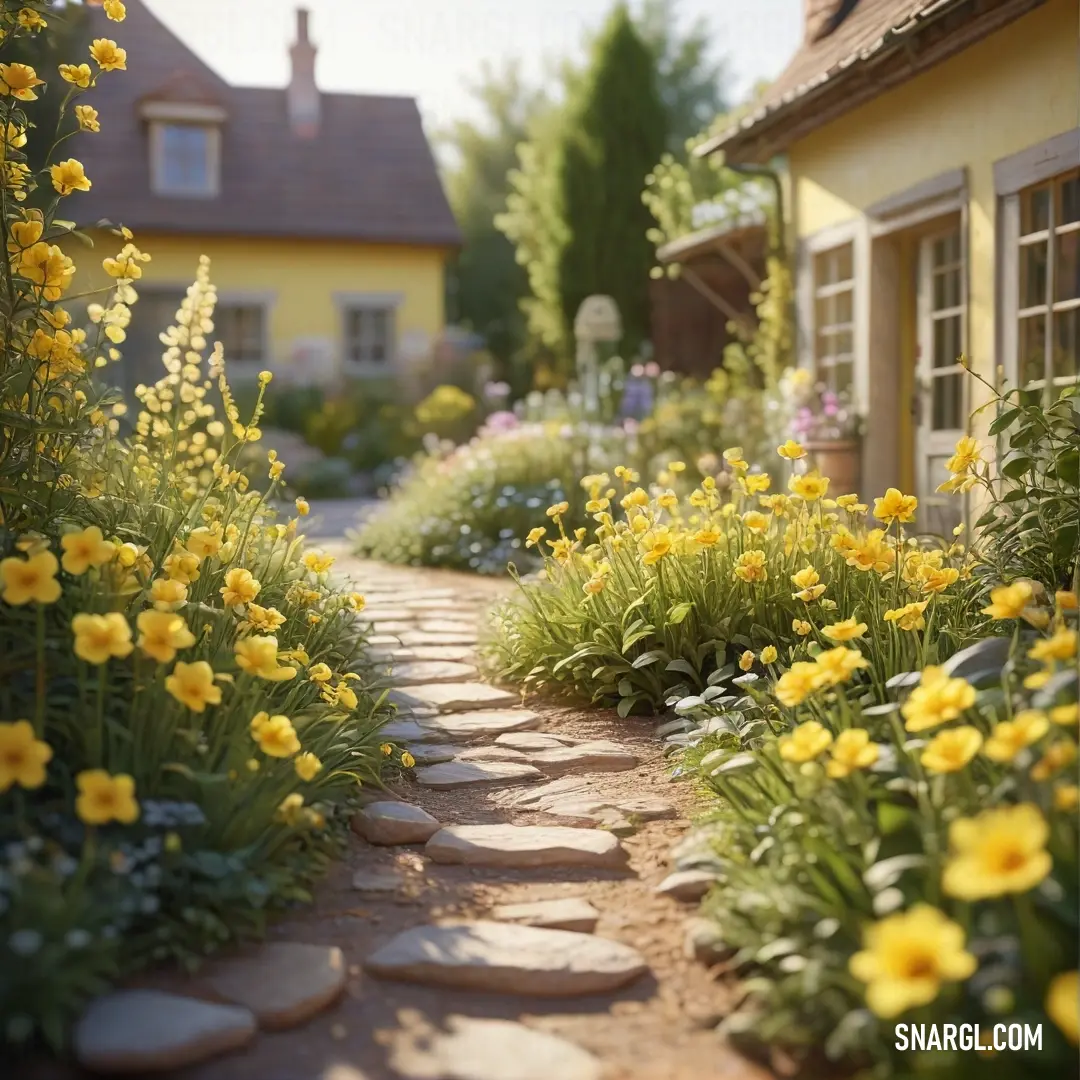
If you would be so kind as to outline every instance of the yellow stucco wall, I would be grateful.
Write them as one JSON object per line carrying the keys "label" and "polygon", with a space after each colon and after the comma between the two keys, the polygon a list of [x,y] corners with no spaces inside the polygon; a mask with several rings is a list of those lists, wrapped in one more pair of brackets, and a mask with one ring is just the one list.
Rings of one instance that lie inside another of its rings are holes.
{"label": "yellow stucco wall", "polygon": [[793,187],[792,216],[795,236],[804,238],[826,227],[849,221],[874,202],[957,167],[967,166],[970,198],[970,351],[975,365],[985,372],[993,362],[995,273],[993,162],[1080,125],[1080,65],[1077,61],[1077,0],[1052,0],[947,61],[879,97],[792,145],[788,151]]}
{"label": "yellow stucco wall", "polygon": [[[334,294],[401,294],[396,321],[397,338],[421,332],[432,340],[444,329],[444,266],[447,250],[433,247],[380,246],[341,241],[312,241],[181,235],[140,232],[135,241],[152,256],[138,287],[148,290],[158,287],[186,286],[194,279],[201,253],[211,257],[211,279],[221,295],[270,294],[268,336],[274,365],[288,365],[294,341],[320,337],[333,343],[335,355],[340,355],[343,322]],[[71,252],[79,268],[75,286],[78,291],[107,283],[99,264],[104,255],[115,253],[121,242],[109,234],[97,235],[95,252]]]}

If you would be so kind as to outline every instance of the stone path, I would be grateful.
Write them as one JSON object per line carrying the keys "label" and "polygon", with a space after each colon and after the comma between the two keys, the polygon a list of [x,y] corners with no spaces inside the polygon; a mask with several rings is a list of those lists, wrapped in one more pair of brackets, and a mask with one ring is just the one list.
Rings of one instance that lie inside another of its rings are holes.
{"label": "stone path", "polygon": [[417,766],[370,800],[353,822],[355,839],[345,863],[335,867],[310,908],[273,927],[269,943],[217,961],[192,980],[161,977],[101,1001],[82,1023],[78,1043],[84,1062],[105,1072],[147,1075],[160,1063],[185,1080],[764,1080],[770,1075],[741,1058],[711,1030],[733,1003],[732,987],[700,962],[720,959],[714,931],[691,918],[709,875],[669,858],[685,831],[693,793],[671,782],[652,722],[617,719],[613,714],[521,705],[515,693],[480,682],[475,650],[486,612],[504,586],[458,574],[390,567],[341,559],[368,599],[376,658],[395,674],[398,715],[384,735],[416,756]]}

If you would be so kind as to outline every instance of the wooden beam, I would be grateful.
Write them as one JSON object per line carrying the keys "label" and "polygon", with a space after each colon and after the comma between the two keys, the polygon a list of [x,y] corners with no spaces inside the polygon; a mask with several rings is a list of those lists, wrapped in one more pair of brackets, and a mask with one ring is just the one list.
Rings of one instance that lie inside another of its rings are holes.
{"label": "wooden beam", "polygon": [[709,301],[731,321],[752,332],[754,328],[754,324],[745,313],[740,311],[720,294],[714,290],[696,274],[684,264],[682,264],[682,275],[696,291]]}

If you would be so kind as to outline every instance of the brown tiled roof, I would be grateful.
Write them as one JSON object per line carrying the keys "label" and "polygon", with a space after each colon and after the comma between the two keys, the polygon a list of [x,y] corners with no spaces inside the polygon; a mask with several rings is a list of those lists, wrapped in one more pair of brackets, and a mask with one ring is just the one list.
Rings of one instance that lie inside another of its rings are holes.
{"label": "brown tiled roof", "polygon": [[[112,37],[128,52],[127,72],[106,73],[86,100],[100,111],[101,133],[79,139],[78,153],[94,186],[72,200],[72,213],[85,228],[102,218],[146,231],[335,238],[397,244],[457,245],[461,237],[445,196],[415,101],[410,98],[352,94],[321,94],[321,124],[316,138],[299,138],[290,130],[284,89],[234,87],[217,75],[163,25],[139,0],[127,0],[127,19],[120,25],[106,21],[102,10],[91,11],[92,35]],[[222,127],[221,194],[212,198],[183,198],[155,195],[150,187],[148,132],[137,103],[162,99],[221,105],[228,115]]]}
{"label": "brown tiled roof", "polygon": [[[804,41],[780,76],[768,88],[739,123],[704,143],[697,151],[700,156],[722,149],[745,160],[763,160],[785,145],[785,128],[798,121],[805,132],[815,126],[815,105],[828,90],[838,96],[827,113],[823,109],[816,119],[823,124],[901,80],[905,74],[897,64],[888,70],[888,77],[876,81],[870,67],[885,61],[887,54],[897,53],[936,19],[959,48],[969,43],[963,31],[978,20],[988,34],[1046,0],[982,0],[976,4],[966,0],[858,0],[854,8],[831,33],[814,41]],[[858,96],[849,94],[845,102],[841,97],[847,78],[866,77]],[[938,37],[936,59],[943,59],[950,51]],[[914,65],[904,70],[913,75]]]}

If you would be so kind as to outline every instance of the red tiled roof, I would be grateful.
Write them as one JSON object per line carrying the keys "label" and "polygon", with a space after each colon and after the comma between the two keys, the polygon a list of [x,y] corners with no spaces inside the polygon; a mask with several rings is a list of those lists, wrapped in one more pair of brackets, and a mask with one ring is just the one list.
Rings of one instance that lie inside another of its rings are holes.
{"label": "red tiled roof", "polygon": [[[71,201],[82,226],[104,219],[146,231],[333,238],[397,244],[458,245],[461,236],[445,196],[416,103],[412,98],[351,94],[321,94],[321,123],[314,139],[296,136],[289,127],[285,89],[233,87],[199,59],[138,0],[127,0],[127,19],[120,25],[106,21],[100,9],[91,12],[92,35],[113,37],[128,52],[127,72],[106,73],[86,100],[100,110],[101,133],[80,140],[79,155],[94,186]],[[212,198],[183,198],[157,195],[151,190],[148,133],[137,104],[143,100],[162,100],[219,105],[227,112],[222,128],[220,195]]]}
{"label": "red tiled roof", "polygon": [[[968,13],[960,10],[969,0],[858,0],[854,8],[830,34],[813,41],[804,41],[780,76],[771,84],[739,123],[706,142],[696,152],[700,155],[724,149],[734,153],[775,131],[779,134],[773,141],[783,144],[781,127],[792,120],[806,120],[814,107],[815,94],[840,83],[844,76],[855,74],[888,52],[895,52],[909,38],[938,16],[957,16],[953,30],[981,18],[994,29],[1046,0],[987,0],[971,6]],[[842,110],[842,103],[828,118]],[[852,97],[850,107],[860,103]]]}

